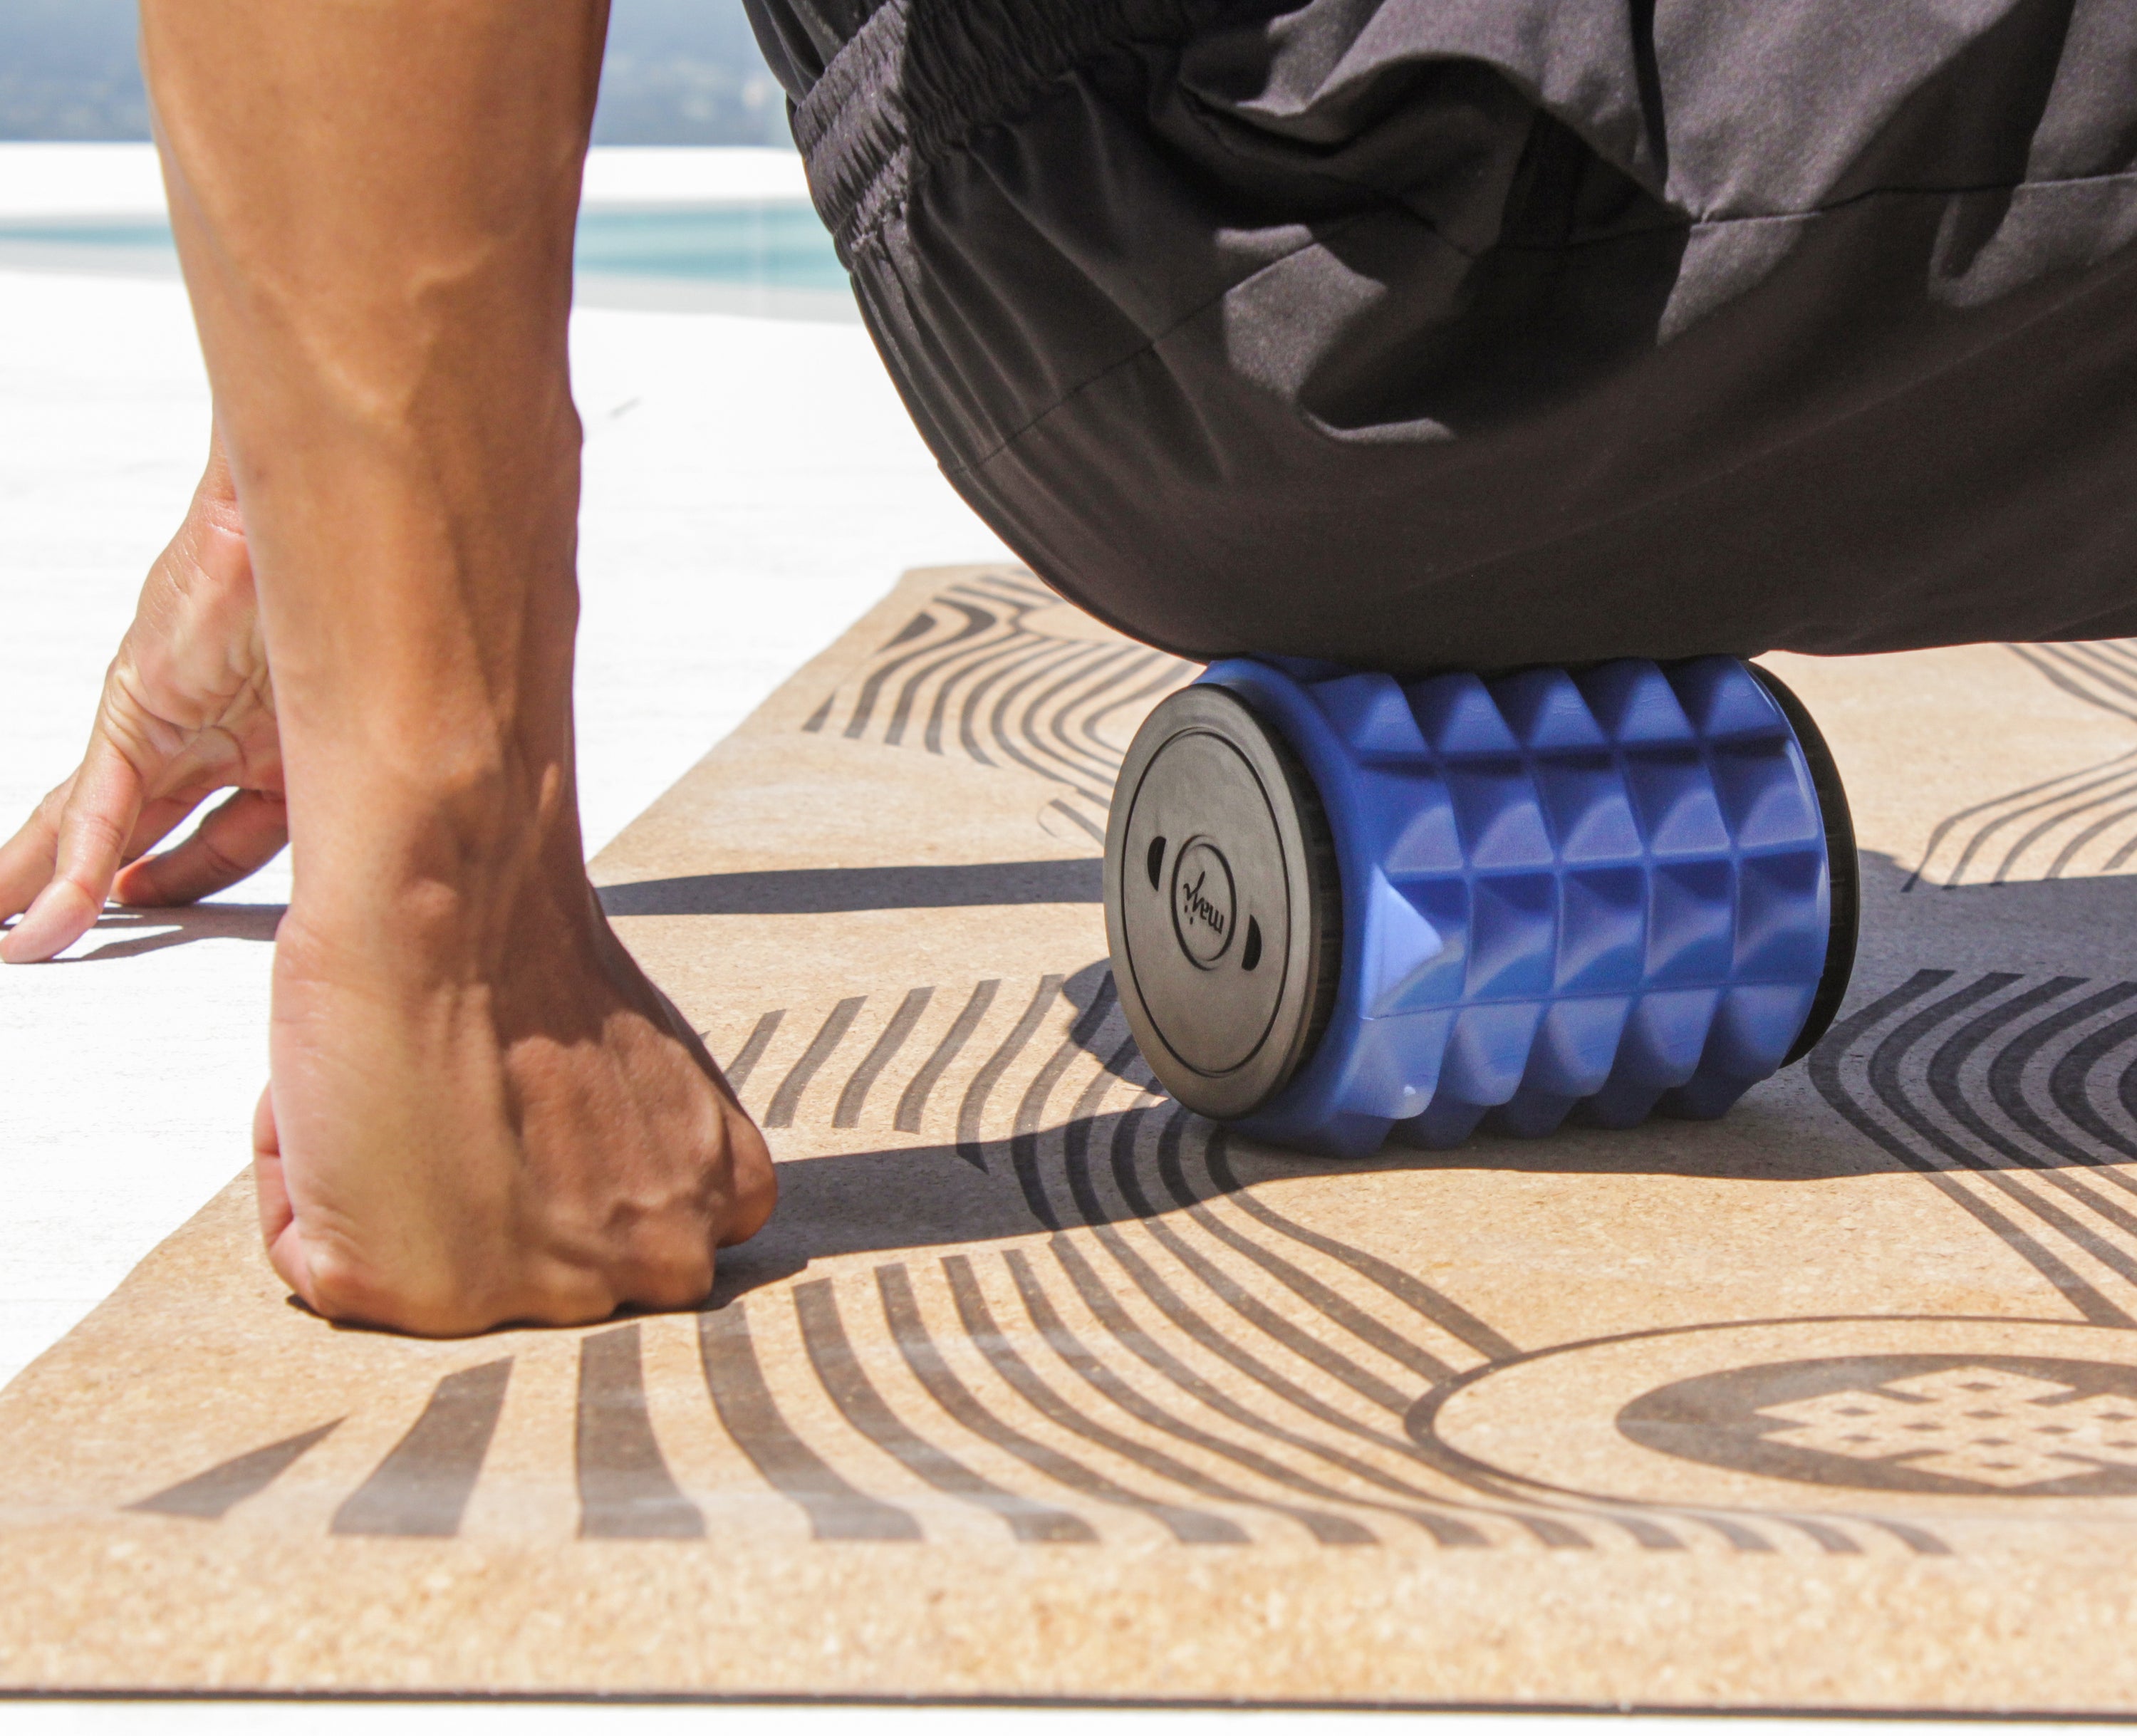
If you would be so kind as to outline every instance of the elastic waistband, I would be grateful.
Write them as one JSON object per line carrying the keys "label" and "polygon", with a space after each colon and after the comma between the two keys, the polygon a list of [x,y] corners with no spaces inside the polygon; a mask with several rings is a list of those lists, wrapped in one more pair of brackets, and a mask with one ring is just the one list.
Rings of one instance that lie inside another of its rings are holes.
{"label": "elastic waistband", "polygon": [[903,205],[914,174],[964,146],[981,129],[1012,119],[1027,109],[1045,87],[1107,53],[1137,44],[1182,40],[1216,9],[1219,0],[885,0],[835,55],[794,112],[794,129],[820,212],[844,255]]}

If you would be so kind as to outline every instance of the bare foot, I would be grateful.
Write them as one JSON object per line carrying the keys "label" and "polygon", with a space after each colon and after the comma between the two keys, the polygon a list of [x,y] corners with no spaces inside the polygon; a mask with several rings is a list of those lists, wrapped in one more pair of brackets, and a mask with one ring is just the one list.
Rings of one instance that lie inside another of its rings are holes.
{"label": "bare foot", "polygon": [[610,932],[575,861],[568,871],[460,904],[418,885],[353,925],[316,917],[299,900],[277,940],[271,1085],[256,1117],[256,1163],[264,1230],[275,1268],[304,1301],[325,1316],[437,1336],[471,1333],[509,1321],[571,1325],[600,1319],[626,1303],[661,1308],[695,1305],[711,1290],[716,1250],[752,1235],[771,1213],[776,1187],[763,1139],[728,1092],[705,1047]]}

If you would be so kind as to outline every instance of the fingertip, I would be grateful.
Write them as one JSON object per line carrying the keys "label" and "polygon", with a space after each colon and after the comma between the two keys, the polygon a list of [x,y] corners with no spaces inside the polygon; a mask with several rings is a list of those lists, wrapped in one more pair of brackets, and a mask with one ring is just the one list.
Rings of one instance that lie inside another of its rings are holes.
{"label": "fingertip", "polygon": [[178,902],[165,896],[158,869],[166,858],[164,855],[146,856],[121,868],[114,877],[111,896],[114,902],[138,908],[164,908]]}
{"label": "fingertip", "polygon": [[22,913],[52,879],[56,861],[56,830],[55,803],[61,793],[56,790],[13,835],[0,844],[0,921]]}
{"label": "fingertip", "polygon": [[71,881],[58,881],[49,884],[0,941],[0,961],[13,965],[48,961],[79,939],[95,925],[102,907]]}
{"label": "fingertip", "polygon": [[207,815],[193,833],[169,850],[141,858],[118,872],[114,893],[122,902],[148,907],[165,907],[190,904],[241,882],[272,859],[288,843],[286,810],[279,799],[258,792],[241,790]]}

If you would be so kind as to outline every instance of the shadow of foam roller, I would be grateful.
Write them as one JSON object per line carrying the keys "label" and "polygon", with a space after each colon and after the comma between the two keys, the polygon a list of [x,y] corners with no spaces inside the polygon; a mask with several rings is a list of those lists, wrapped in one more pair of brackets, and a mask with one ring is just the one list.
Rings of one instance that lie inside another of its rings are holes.
{"label": "shadow of foam roller", "polygon": [[1098,858],[986,863],[768,870],[683,877],[626,883],[600,889],[601,905],[610,917],[816,914],[883,910],[1052,904],[1098,904],[1103,899],[1103,862]]}

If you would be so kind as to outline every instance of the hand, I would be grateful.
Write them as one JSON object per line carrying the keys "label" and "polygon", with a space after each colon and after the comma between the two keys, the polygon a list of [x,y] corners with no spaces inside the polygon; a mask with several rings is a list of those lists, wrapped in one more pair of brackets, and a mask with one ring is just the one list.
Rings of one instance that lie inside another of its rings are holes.
{"label": "hand", "polygon": [[[288,841],[280,737],[246,534],[228,464],[217,440],[183,525],[148,573],[134,620],[107,673],[90,741],[80,766],[0,851],[0,919],[27,912],[0,941],[0,960],[21,964],[51,959],[92,927],[106,899],[148,906],[186,904],[239,881],[267,863]],[[237,792],[209,814],[192,835],[168,853],[141,859],[212,794],[225,788]]]}

